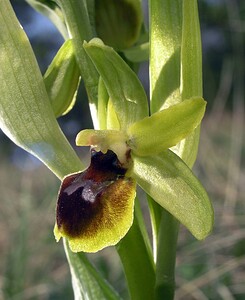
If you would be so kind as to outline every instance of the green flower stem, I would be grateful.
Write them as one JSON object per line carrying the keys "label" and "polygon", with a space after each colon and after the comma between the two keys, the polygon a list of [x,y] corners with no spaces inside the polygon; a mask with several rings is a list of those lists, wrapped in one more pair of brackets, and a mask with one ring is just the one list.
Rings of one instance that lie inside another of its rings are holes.
{"label": "green flower stem", "polygon": [[[183,14],[182,29],[181,63],[181,95],[182,101],[191,97],[198,96],[202,96],[202,58],[200,30],[198,15],[197,0],[183,1],[182,14]],[[156,299],[173,299],[175,287],[174,277],[176,249],[179,226],[179,222],[171,215],[167,211],[163,210],[159,233],[156,269]],[[200,126],[192,134],[180,143],[179,150],[179,154],[190,167],[192,167],[196,159],[199,140]]]}
{"label": "green flower stem", "polygon": [[162,212],[160,227],[158,237],[157,261],[156,262],[156,276],[155,295],[155,299],[158,300],[166,299],[169,300],[174,299],[175,283],[175,271],[176,249],[178,236],[179,226],[179,221],[174,218],[170,213],[163,209]]}
{"label": "green flower stem", "polygon": [[[202,55],[201,48],[200,29],[198,17],[197,0],[179,1],[166,0],[162,1],[152,0],[150,2],[151,17],[150,24],[150,68],[151,76],[150,80],[151,94],[151,108],[152,112],[161,109],[164,102],[169,105],[179,102],[192,97],[202,96],[202,68],[201,61]],[[179,223],[174,217],[167,212],[163,211],[159,228],[155,228],[159,236],[158,238],[156,276],[156,299],[172,299],[174,294],[174,273],[176,246]],[[199,126],[192,135],[181,141],[177,150],[177,154],[187,163],[189,167],[192,167],[196,159],[199,140]],[[159,224],[159,213],[156,209],[152,209],[150,214],[155,224]],[[165,90],[165,94],[162,94],[162,90]],[[168,85],[168,79],[171,81]]]}
{"label": "green flower stem", "polygon": [[93,64],[87,55],[82,45],[84,40],[88,41],[94,37],[92,27],[91,29],[90,22],[86,2],[85,0],[59,0],[59,3],[62,9],[71,37],[73,40],[74,49],[76,57],[81,73],[82,78],[83,78],[88,95],[91,107],[93,109],[92,114],[95,110],[95,114],[93,118],[93,122],[97,124],[97,113],[98,99],[97,101],[98,88],[99,76]]}
{"label": "green flower stem", "polygon": [[131,228],[125,237],[121,240],[117,246],[117,250],[119,254],[124,270],[128,284],[130,295],[130,299],[135,300],[149,299],[153,299],[154,297],[155,274],[154,265],[151,253],[144,232],[140,227],[142,223],[141,222],[141,217],[139,216],[141,213],[139,206],[136,200],[135,215],[134,222]]}
{"label": "green flower stem", "polygon": [[[163,108],[164,103],[171,105],[181,102],[180,91],[180,55],[182,15],[182,0],[150,0],[150,75],[151,113],[156,112]],[[153,247],[154,259],[156,262],[156,289],[155,293],[156,299],[170,299],[174,296],[166,297],[174,294],[174,290],[170,280],[174,281],[174,270],[176,250],[176,242],[178,234],[175,230],[179,223],[173,216],[164,210],[157,204],[149,198],[149,204],[153,234]],[[176,232],[176,234],[171,241],[172,232]],[[166,228],[166,221],[170,221]],[[162,298],[161,295],[167,295]],[[164,282],[164,277],[167,280]]]}

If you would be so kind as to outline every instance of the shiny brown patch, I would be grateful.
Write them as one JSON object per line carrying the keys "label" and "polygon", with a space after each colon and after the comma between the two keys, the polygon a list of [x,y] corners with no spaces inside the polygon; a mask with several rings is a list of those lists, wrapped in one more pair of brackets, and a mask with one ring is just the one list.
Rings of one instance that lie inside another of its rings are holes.
{"label": "shiny brown patch", "polygon": [[[66,235],[72,238],[77,237],[90,228],[97,230],[105,212],[106,203],[112,194],[113,206],[122,206],[123,210],[123,203],[120,203],[127,191],[133,184],[130,179],[125,178],[126,169],[123,168],[117,158],[116,154],[110,150],[105,154],[91,150],[91,163],[86,171],[70,175],[65,178],[61,186],[58,198],[56,218],[58,228]],[[123,191],[120,187],[121,182],[125,190]]]}

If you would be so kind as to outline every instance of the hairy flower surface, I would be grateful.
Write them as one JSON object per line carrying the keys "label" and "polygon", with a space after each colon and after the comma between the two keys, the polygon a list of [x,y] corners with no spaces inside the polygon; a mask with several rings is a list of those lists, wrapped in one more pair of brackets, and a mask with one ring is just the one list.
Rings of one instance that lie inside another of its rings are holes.
{"label": "hairy flower surface", "polygon": [[133,221],[133,211],[136,185],[134,179],[125,176],[126,170],[122,166],[114,152],[109,149],[105,154],[91,150],[91,161],[90,165],[85,171],[70,175],[65,178],[60,189],[57,207],[57,221],[54,232],[57,240],[62,236],[69,239],[70,248],[75,252],[81,251],[90,252],[95,252],[107,246],[116,244],[127,232]]}

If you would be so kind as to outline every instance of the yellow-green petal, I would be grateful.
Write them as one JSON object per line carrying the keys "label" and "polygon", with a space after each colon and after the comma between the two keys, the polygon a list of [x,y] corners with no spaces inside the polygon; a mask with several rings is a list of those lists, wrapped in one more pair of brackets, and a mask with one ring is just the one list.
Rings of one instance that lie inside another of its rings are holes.
{"label": "yellow-green petal", "polygon": [[184,101],[178,104],[172,106],[134,123],[127,130],[129,138],[128,144],[129,146],[135,154],[143,156],[157,154],[175,145],[193,131],[200,123],[203,117],[205,111],[206,103],[201,97],[196,97]]}

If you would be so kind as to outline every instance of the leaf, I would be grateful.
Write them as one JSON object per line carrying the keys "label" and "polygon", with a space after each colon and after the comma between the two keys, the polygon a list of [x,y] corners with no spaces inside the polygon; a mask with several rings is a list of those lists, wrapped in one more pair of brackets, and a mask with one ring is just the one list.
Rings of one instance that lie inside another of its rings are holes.
{"label": "leaf", "polygon": [[71,40],[67,40],[62,46],[54,58],[47,70],[44,76],[44,81],[48,95],[50,100],[56,117],[58,117],[67,113],[72,109],[75,103],[76,99],[77,90],[79,86],[80,78],[80,71],[77,65],[75,57]]}
{"label": "leaf", "polygon": [[181,56],[181,84],[182,88],[181,92],[182,100],[192,97],[202,96],[202,51],[200,30],[200,26],[199,22],[197,0],[183,1],[183,10],[182,33]]}
{"label": "leaf", "polygon": [[132,123],[148,115],[148,111],[147,98],[144,90],[136,75],[116,52],[110,47],[104,45],[102,41],[96,38],[92,40],[88,43],[84,43],[84,48],[96,67],[103,80],[118,117],[122,131],[124,130]]}
{"label": "leaf", "polygon": [[[188,1],[183,1],[182,37],[181,52],[181,99],[183,100],[187,99],[191,97],[202,97],[202,52],[200,30],[200,26],[199,22],[197,0],[192,0]],[[184,140],[173,150],[187,163],[189,167],[192,167],[195,162],[197,156],[199,140],[200,130],[199,126],[193,133]]]}
{"label": "leaf", "polygon": [[72,282],[75,299],[76,300],[101,299],[99,300],[119,300],[120,298],[111,286],[107,283],[90,263],[89,261],[83,253],[74,253],[70,251],[68,243],[64,238],[64,246],[67,257],[69,264],[72,278]]}
{"label": "leaf", "polygon": [[128,146],[129,146],[135,154],[145,156],[159,153],[175,145],[193,131],[200,123],[205,111],[206,102],[201,98],[193,98],[172,106],[143,119],[133,124],[129,127],[127,132],[129,136]]}
{"label": "leaf", "polygon": [[0,23],[0,89],[1,93],[0,104],[0,126],[3,132],[16,144],[37,157],[43,162],[60,178],[70,173],[81,170],[82,166],[81,162],[61,131],[55,118],[44,84],[43,79],[30,44],[14,13],[8,0],[1,0]]}
{"label": "leaf", "polygon": [[[150,0],[149,5],[151,13],[150,24],[150,84],[151,106],[151,112],[154,113],[164,108],[165,107],[164,102],[168,106],[179,103],[181,101],[180,92],[180,57],[181,35],[182,3],[184,1],[178,0],[166,0],[162,1],[156,0]],[[192,96],[187,97],[191,98]]]}
{"label": "leaf", "polygon": [[197,239],[203,239],[211,232],[213,225],[213,209],[207,194],[204,188],[192,172],[179,157],[169,150],[167,150],[156,156],[140,157],[133,154],[132,155],[134,162],[132,173],[132,177],[136,179],[137,183],[157,202],[168,211],[183,224],[184,224]]}

